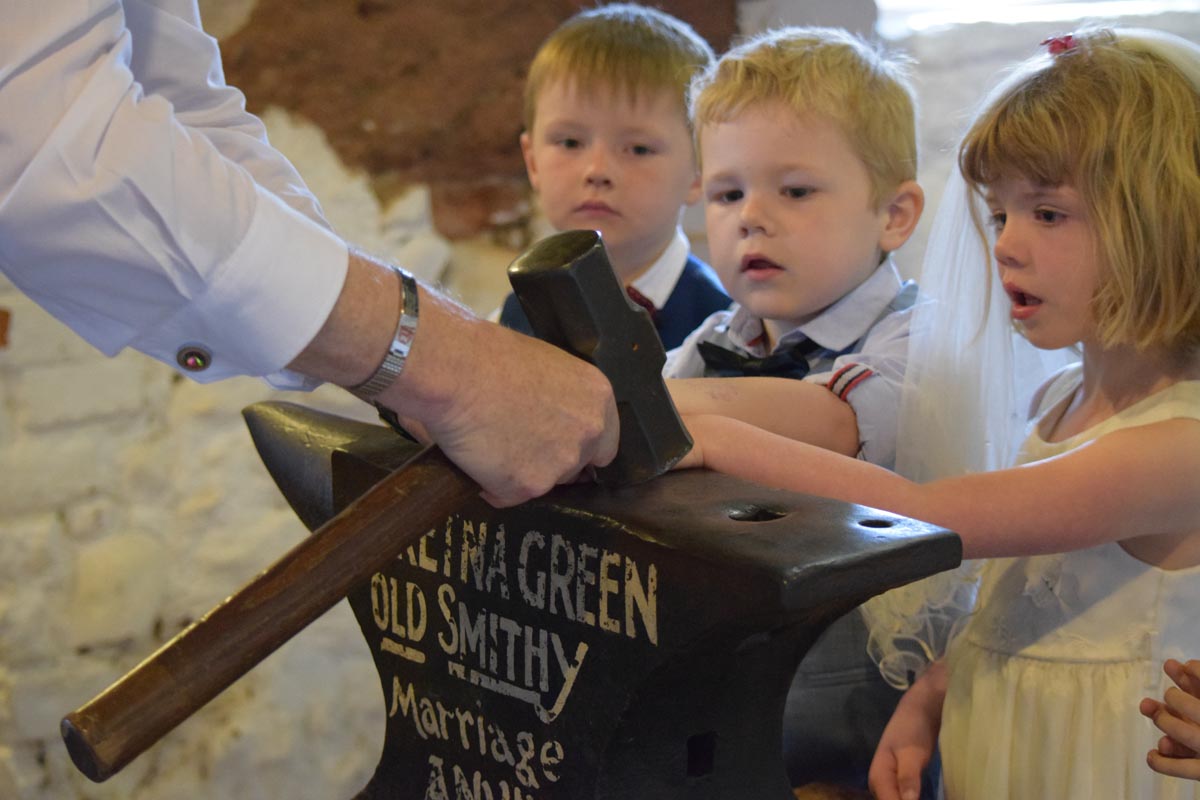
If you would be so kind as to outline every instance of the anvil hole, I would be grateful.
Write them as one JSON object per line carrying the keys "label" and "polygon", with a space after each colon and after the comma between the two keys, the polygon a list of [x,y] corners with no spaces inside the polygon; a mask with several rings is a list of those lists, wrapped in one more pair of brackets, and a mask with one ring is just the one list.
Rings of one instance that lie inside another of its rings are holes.
{"label": "anvil hole", "polygon": [[690,736],[687,743],[688,777],[700,777],[710,774],[713,770],[715,759],[716,736],[714,731]]}
{"label": "anvil hole", "polygon": [[894,523],[890,520],[878,519],[867,519],[858,521],[858,524],[864,527],[881,529],[893,527]]}
{"label": "anvil hole", "polygon": [[780,510],[761,507],[753,504],[747,504],[729,508],[728,513],[729,518],[738,521],[756,522],[776,520],[786,516],[788,512]]}

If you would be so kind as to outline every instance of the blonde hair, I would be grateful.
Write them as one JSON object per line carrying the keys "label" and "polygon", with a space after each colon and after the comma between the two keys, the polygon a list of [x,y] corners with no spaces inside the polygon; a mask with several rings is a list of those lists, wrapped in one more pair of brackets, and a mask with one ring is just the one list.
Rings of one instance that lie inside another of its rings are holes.
{"label": "blonde hair", "polygon": [[871,176],[872,202],[878,205],[904,181],[915,179],[917,171],[916,100],[910,77],[911,61],[903,55],[891,54],[845,30],[813,27],[787,27],[760,34],[732,49],[693,81],[688,107],[697,133],[705,125],[732,120],[748,106],[771,101],[783,102],[798,115],[812,114],[835,122]]}
{"label": "blonde hair", "polygon": [[681,114],[686,118],[687,89],[694,74],[714,60],[713,49],[687,23],[658,10],[628,3],[615,3],[580,12],[559,26],[543,43],[531,64],[525,87],[525,127],[532,131],[539,96],[544,87],[557,80],[570,80],[579,91],[590,92],[605,89],[624,92],[633,97],[646,91],[668,90],[678,94]]}
{"label": "blonde hair", "polygon": [[1020,177],[1047,186],[1070,185],[1080,193],[1094,231],[1101,279],[1090,304],[1101,345],[1131,344],[1139,348],[1163,347],[1176,353],[1194,350],[1200,342],[1200,91],[1171,61],[1107,29],[1075,33],[1058,55],[1041,55],[1025,63],[1016,75],[999,88],[964,139],[959,152],[960,170],[976,194],[997,180]]}

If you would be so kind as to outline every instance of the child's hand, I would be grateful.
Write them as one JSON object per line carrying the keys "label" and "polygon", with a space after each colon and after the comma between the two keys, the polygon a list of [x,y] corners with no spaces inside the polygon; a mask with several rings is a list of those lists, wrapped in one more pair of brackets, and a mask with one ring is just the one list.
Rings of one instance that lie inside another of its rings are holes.
{"label": "child's hand", "polygon": [[1164,665],[1164,671],[1177,685],[1167,690],[1162,701],[1149,698],[1143,699],[1139,707],[1140,712],[1149,718],[1166,735],[1160,739],[1157,748],[1148,752],[1147,761],[1152,770],[1165,775],[1200,781],[1200,660],[1191,660],[1184,664],[1170,658]]}
{"label": "child's hand", "polygon": [[736,377],[732,378],[706,378],[668,379],[666,383],[678,413],[685,418],[703,415],[712,415],[730,418],[796,441],[804,442],[854,457],[859,451],[858,422],[854,410],[824,385],[800,380],[770,377]]}
{"label": "child's hand", "polygon": [[946,676],[944,662],[933,663],[926,672],[903,696],[884,731],[869,769],[869,786],[876,800],[917,800],[920,794],[922,773],[934,754],[940,727],[942,703],[945,693]]}
{"label": "child's hand", "polygon": [[[693,441],[693,447],[672,469],[700,468],[705,466],[704,455],[704,446],[715,434],[713,420],[718,418],[708,415],[682,415],[682,419]],[[717,422],[715,426],[719,428],[720,423]]]}

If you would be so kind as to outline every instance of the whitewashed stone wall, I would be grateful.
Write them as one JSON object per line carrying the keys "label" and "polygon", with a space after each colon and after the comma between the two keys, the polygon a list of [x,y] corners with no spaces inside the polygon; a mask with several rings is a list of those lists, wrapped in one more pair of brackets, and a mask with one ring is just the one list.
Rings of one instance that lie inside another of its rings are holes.
{"label": "whitewashed stone wall", "polygon": [[[293,798],[343,800],[362,788],[379,756],[384,720],[377,678],[348,606],[338,607],[106,784],[92,785],[72,768],[58,737],[58,721],[306,535],[258,462],[238,412],[253,401],[284,396],[251,379],[201,387],[134,353],[106,360],[0,280],[0,307],[12,313],[9,346],[0,350],[0,800],[140,800]],[[441,275],[479,311],[489,312],[504,292],[503,268],[516,253],[486,239],[449,246],[431,231],[427,193],[419,187],[385,210],[377,207],[364,178],[344,171],[312,127],[274,110],[265,116],[273,138],[307,176],[333,222],[349,237],[430,277]],[[950,163],[947,152],[968,110],[1005,65],[1027,54],[1048,34],[1073,26],[1069,23],[1014,26],[979,25],[928,33],[900,43],[921,61],[923,180],[934,205]],[[1200,13],[1178,13],[1137,21],[1200,40]],[[287,398],[368,418],[361,406],[333,389]],[[904,271],[917,274],[921,240],[903,250]],[[796,21],[800,0],[777,0],[770,4]],[[771,24],[771,10],[756,0],[753,25]],[[225,7],[242,14],[250,0],[240,0]]]}

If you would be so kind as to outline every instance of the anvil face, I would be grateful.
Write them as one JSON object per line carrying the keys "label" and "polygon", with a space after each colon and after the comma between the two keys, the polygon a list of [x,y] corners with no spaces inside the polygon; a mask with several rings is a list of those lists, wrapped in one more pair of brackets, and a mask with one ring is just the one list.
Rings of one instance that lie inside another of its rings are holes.
{"label": "anvil face", "polygon": [[[691,470],[620,490],[574,485],[514,509],[496,510],[478,500],[462,507],[349,596],[379,673],[388,729],[379,767],[359,798],[514,800],[518,798],[791,798],[781,752],[782,710],[791,678],[803,654],[829,623],[873,594],[958,564],[961,554],[958,537],[941,529],[850,504],[768,489],[711,473]],[[256,442],[280,487],[309,527],[317,527],[416,451],[389,431],[282,404],[260,404],[246,413]]]}

